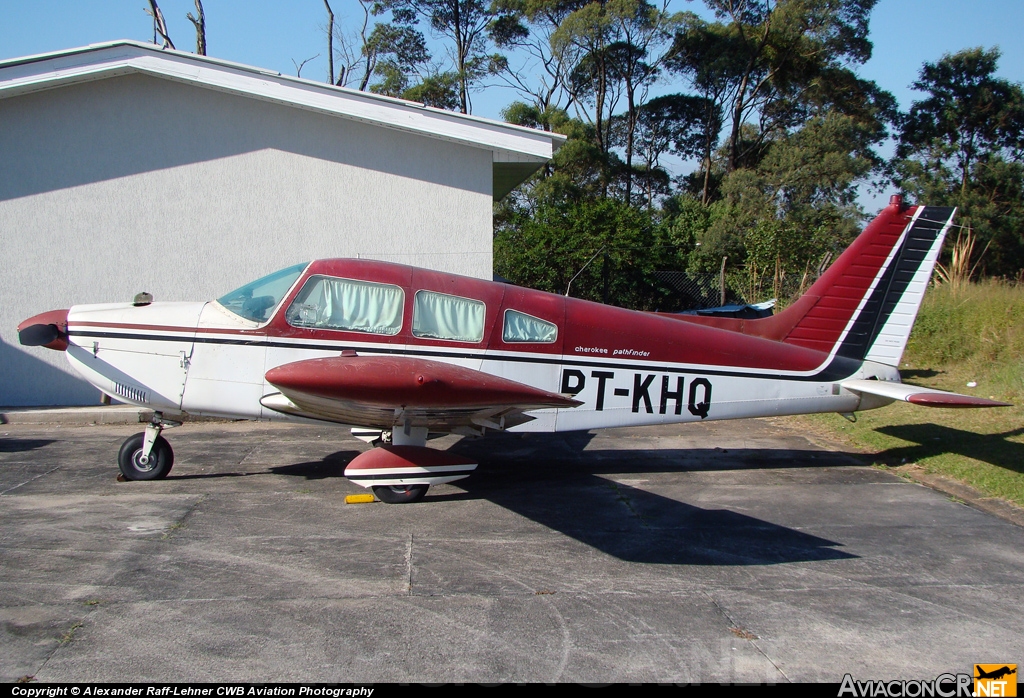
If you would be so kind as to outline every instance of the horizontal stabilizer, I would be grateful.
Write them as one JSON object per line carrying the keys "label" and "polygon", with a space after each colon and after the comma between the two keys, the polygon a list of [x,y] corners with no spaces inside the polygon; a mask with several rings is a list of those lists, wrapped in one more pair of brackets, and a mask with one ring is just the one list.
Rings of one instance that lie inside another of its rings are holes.
{"label": "horizontal stabilizer", "polygon": [[867,380],[849,380],[841,382],[841,386],[853,392],[870,395],[932,407],[963,408],[998,407],[1012,406],[1012,404],[993,400],[889,381]]}

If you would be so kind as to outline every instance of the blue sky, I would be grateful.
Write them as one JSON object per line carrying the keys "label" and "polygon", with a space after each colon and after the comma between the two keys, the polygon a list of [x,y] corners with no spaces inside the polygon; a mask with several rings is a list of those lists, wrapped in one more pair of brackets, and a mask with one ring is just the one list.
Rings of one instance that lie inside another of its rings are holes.
{"label": "blue sky", "polygon": [[[1024,82],[1024,0],[879,0],[869,25],[875,54],[859,72],[894,94],[905,110],[916,96],[910,88],[923,62],[938,60],[943,54],[974,46],[1001,47],[1000,76],[1016,82]],[[320,80],[326,78],[325,12],[322,0],[204,0],[209,55],[294,75],[294,64],[319,54],[303,68],[303,77]],[[0,60],[125,38],[147,41],[152,40],[152,21],[143,9],[149,5],[145,0],[0,0]],[[158,0],[178,49],[194,50],[194,29],[184,15],[194,9],[193,0]],[[493,87],[474,97],[474,112],[481,116],[500,118],[500,110],[516,97],[508,88]],[[360,17],[358,6],[353,0],[331,0],[338,21]],[[673,0],[675,10],[702,10],[702,3],[686,0]],[[874,197],[863,201],[867,209],[873,207]]]}
{"label": "blue sky", "polygon": [[[999,73],[1010,80],[1024,82],[1024,0],[880,0],[870,21],[874,55],[860,73],[895,94],[905,109],[914,97],[909,88],[924,61],[936,61],[942,54],[973,46],[999,46],[1003,53]],[[294,75],[294,63],[321,54],[303,69],[303,77],[322,79],[326,76],[326,49],[323,34],[326,18],[322,0],[205,0],[210,55]],[[152,40],[151,20],[144,10],[149,4],[144,0],[0,0],[0,60],[120,38]],[[192,0],[159,0],[178,49],[194,49],[194,30],[184,14],[194,9]],[[499,109],[514,98],[507,89],[494,89],[494,93],[476,96],[476,113],[497,118]],[[352,0],[332,0],[332,6],[340,19],[346,15],[355,20],[358,8]],[[680,10],[701,8],[700,3],[676,0],[673,6]]]}

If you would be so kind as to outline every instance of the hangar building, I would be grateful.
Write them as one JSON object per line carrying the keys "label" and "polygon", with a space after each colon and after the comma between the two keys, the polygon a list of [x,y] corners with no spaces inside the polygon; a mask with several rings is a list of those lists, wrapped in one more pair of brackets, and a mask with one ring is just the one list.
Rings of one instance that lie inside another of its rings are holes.
{"label": "hangar building", "polygon": [[158,300],[208,300],[279,268],[320,257],[359,257],[380,259],[485,278],[492,275],[492,205],[547,161],[563,140],[561,136],[279,74],[274,72],[128,40],[0,62],[0,247],[3,263],[0,321],[0,405],[95,404],[99,398],[94,389],[72,375],[62,354],[18,345],[16,324],[35,313],[82,303],[130,301],[137,292],[148,291]]}

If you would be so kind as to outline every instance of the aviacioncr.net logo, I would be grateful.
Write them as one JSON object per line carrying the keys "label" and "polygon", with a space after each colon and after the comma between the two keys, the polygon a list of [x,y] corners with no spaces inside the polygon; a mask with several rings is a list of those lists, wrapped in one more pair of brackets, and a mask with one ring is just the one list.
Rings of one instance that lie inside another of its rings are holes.
{"label": "aviacioncr.net logo", "polygon": [[878,680],[858,681],[849,674],[844,675],[837,698],[848,696],[852,698],[973,698],[972,685],[972,676],[968,674],[958,674],[944,673],[932,680]]}
{"label": "aviacioncr.net logo", "polygon": [[974,672],[975,688],[972,696],[979,698],[987,698],[991,697],[1010,698],[1017,696],[1017,664],[974,664]]}

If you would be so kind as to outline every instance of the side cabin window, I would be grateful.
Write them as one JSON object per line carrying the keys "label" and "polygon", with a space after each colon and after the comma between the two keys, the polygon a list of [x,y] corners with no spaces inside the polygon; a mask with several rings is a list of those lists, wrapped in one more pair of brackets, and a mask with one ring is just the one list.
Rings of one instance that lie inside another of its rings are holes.
{"label": "side cabin window", "polygon": [[404,301],[404,290],[398,286],[322,276],[310,276],[287,310],[286,321],[293,327],[353,331],[384,335],[395,335],[401,330]]}
{"label": "side cabin window", "polygon": [[412,331],[414,336],[418,337],[478,343],[483,340],[485,317],[485,304],[477,300],[428,291],[421,290],[416,293],[414,302]]}
{"label": "side cabin window", "polygon": [[557,336],[557,328],[555,324],[515,310],[509,309],[505,312],[502,338],[505,343],[554,343]]}

